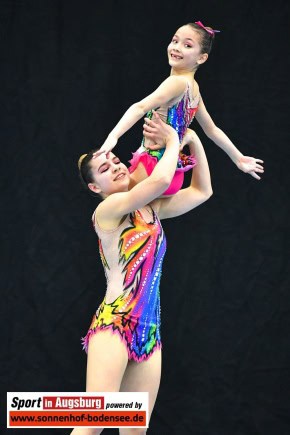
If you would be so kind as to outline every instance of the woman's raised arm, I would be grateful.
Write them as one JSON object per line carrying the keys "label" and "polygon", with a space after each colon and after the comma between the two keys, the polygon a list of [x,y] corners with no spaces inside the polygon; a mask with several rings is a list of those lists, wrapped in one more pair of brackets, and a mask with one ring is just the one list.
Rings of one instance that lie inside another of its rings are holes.
{"label": "woman's raised arm", "polygon": [[153,204],[158,211],[160,219],[164,219],[182,215],[206,201],[212,194],[211,178],[208,164],[205,152],[201,142],[199,138],[194,131],[187,129],[186,137],[184,139],[189,147],[190,153],[194,155],[197,161],[197,165],[192,170],[191,182],[189,187],[182,189],[172,197],[156,199]]}
{"label": "woman's raised arm", "polygon": [[158,162],[150,176],[133,187],[130,191],[114,193],[110,195],[101,202],[97,209],[98,217],[103,220],[110,220],[114,221],[133,211],[146,205],[162,194],[169,186],[176,169],[179,147],[179,139],[175,130],[170,126],[162,122],[157,113],[154,114],[156,118],[154,122],[146,117],[146,123],[143,129],[149,134],[154,134],[158,135],[159,140],[166,144],[166,148],[162,159]]}

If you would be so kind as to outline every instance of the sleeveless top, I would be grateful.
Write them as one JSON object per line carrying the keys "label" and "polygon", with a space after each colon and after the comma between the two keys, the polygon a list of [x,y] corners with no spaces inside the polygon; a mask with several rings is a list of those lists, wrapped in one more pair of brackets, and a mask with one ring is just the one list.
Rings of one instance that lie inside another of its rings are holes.
{"label": "sleeveless top", "polygon": [[155,211],[151,207],[152,213],[152,221],[147,223],[142,214],[142,209],[129,214],[116,230],[110,231],[102,230],[97,223],[95,229],[99,238],[99,250],[107,281],[107,288],[105,297],[95,314],[86,337],[82,338],[84,348],[87,352],[90,336],[98,330],[109,329],[113,332],[118,334],[125,343],[127,347],[129,358],[138,361],[148,358],[154,350],[161,347],[160,328],[160,301],[159,286],[162,264],[166,249],[166,239],[159,219]]}
{"label": "sleeveless top", "polygon": [[[178,132],[179,139],[181,143],[186,131],[193,119],[198,109],[200,98],[199,92],[193,100],[190,95],[190,88],[188,82],[186,89],[182,97],[174,105],[167,107],[161,106],[155,110],[160,116],[163,121],[170,125]],[[152,110],[146,113],[146,117],[152,119],[153,114]],[[143,136],[142,145],[146,140]]]}
{"label": "sleeveless top", "polygon": [[[163,120],[177,131],[180,143],[182,142],[187,129],[192,121],[198,109],[200,98],[199,92],[193,100],[190,95],[190,88],[187,82],[187,87],[181,99],[167,109],[162,106],[156,109],[157,112]],[[141,145],[137,151],[138,152],[133,153],[133,158],[129,161],[131,165],[129,169],[130,173],[134,171],[139,163],[141,154],[145,153],[154,158],[156,165],[165,152],[165,148],[157,150],[150,150],[146,148],[146,138],[143,137]],[[196,162],[195,158],[192,156],[188,156],[180,151],[177,166],[177,171],[181,171],[183,172],[187,171],[195,166]],[[145,116],[152,120],[153,113],[151,109]]]}

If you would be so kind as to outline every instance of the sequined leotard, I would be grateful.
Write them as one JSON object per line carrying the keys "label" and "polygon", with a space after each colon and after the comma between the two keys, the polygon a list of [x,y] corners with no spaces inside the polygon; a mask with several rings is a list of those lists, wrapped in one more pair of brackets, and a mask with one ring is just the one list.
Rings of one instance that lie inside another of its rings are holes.
{"label": "sequined leotard", "polygon": [[[164,111],[163,107],[156,109],[163,119],[177,131],[180,143],[181,143],[188,127],[192,121],[198,109],[200,94],[197,95],[194,100],[191,100],[190,95],[190,89],[188,83],[185,93],[179,101]],[[133,157],[130,161],[129,171],[132,173],[137,167],[140,162],[142,163],[145,168],[148,175],[150,175],[157,163],[163,155],[165,150],[164,148],[156,151],[152,151],[146,148],[145,138],[143,138],[141,146],[133,155]],[[197,164],[196,159],[192,156],[188,156],[182,153],[180,153],[175,174],[169,188],[164,193],[164,195],[171,195],[176,193],[182,186],[184,178],[184,173],[192,168]],[[151,110],[146,116],[151,119],[153,114]]]}
{"label": "sequined leotard", "polygon": [[166,249],[166,239],[158,217],[151,207],[152,222],[146,222],[140,210],[130,213],[118,228],[112,231],[103,231],[96,222],[95,228],[99,238],[99,249],[107,281],[107,291],[104,299],[94,315],[86,336],[82,338],[83,348],[87,353],[90,336],[100,330],[109,330],[113,333],[117,333],[127,347],[128,358],[139,362],[150,357],[156,349],[161,348],[160,327],[160,307],[159,284],[163,259]]}

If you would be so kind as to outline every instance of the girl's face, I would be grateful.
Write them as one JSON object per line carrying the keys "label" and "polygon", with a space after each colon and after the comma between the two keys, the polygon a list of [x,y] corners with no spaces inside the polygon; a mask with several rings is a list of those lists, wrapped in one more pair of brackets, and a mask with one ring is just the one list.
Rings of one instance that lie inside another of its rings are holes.
{"label": "girl's face", "polygon": [[105,196],[118,192],[128,191],[129,181],[130,183],[130,177],[129,172],[126,166],[122,163],[121,163],[120,159],[111,152],[109,152],[108,159],[104,153],[93,159],[90,162],[91,169],[94,181],[94,183],[89,183],[88,186],[93,192],[102,194]]}
{"label": "girl's face", "polygon": [[200,37],[199,33],[189,26],[185,25],[178,29],[169,45],[167,50],[168,54],[169,63],[172,68],[176,70],[187,71],[192,71],[196,69],[199,64],[203,63],[207,60],[208,56],[206,53],[201,54]]}

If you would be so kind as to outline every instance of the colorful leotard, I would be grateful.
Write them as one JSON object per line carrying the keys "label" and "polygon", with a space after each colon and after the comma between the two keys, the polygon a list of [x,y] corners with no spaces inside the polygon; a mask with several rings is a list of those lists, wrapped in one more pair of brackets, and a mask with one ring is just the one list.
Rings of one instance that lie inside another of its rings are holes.
{"label": "colorful leotard", "polygon": [[82,338],[83,349],[87,352],[91,335],[101,330],[109,330],[113,333],[118,334],[127,347],[128,358],[139,362],[150,357],[155,350],[161,348],[160,327],[160,305],[159,284],[163,259],[166,249],[166,239],[158,217],[155,211],[151,208],[152,222],[146,222],[140,210],[130,213],[117,229],[112,231],[102,230],[96,222],[95,228],[99,238],[99,249],[107,281],[107,291],[104,299],[94,315],[86,336]]}
{"label": "colorful leotard", "polygon": [[[200,98],[199,93],[196,98],[192,101],[190,97],[190,89],[188,83],[185,93],[179,101],[167,109],[167,113],[163,113],[164,111],[162,107],[156,110],[166,122],[174,128],[177,132],[181,143],[188,127],[192,121],[197,111]],[[143,164],[148,175],[150,175],[157,163],[163,155],[165,150],[164,148],[156,151],[149,150],[145,146],[145,138],[143,138],[140,148],[133,154],[133,158],[128,162],[132,165],[129,168],[130,173],[134,172],[140,162]],[[184,178],[184,173],[192,168],[197,164],[196,159],[192,156],[188,156],[182,153],[179,154],[176,172],[168,189],[164,193],[164,195],[174,195],[182,186]],[[146,116],[151,119],[154,112],[150,111]]]}

